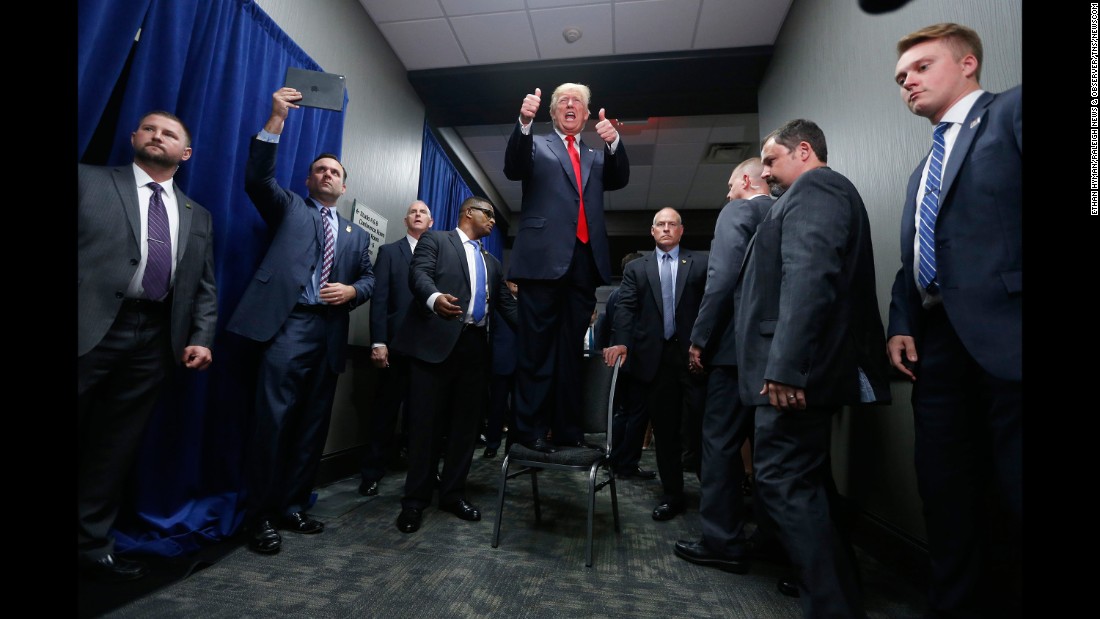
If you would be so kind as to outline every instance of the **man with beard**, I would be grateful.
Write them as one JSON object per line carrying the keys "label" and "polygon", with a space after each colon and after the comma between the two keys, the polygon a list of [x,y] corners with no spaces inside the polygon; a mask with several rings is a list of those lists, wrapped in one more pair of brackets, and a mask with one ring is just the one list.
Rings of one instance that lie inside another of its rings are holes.
{"label": "man with beard", "polygon": [[191,158],[190,132],[178,117],[163,110],[145,114],[130,138],[134,151],[133,165],[114,167],[78,165],[78,490],[78,557],[83,573],[110,580],[140,579],[148,570],[142,563],[117,557],[110,531],[118,514],[124,480],[173,359],[188,369],[203,370],[210,366],[217,313],[211,214],[184,194],[172,181],[180,163]]}

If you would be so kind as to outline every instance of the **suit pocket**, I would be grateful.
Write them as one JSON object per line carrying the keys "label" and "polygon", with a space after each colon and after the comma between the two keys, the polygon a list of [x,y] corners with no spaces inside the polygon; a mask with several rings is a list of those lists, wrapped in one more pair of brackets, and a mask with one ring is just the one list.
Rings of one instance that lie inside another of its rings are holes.
{"label": "suit pocket", "polygon": [[530,217],[522,220],[520,224],[520,229],[534,228],[539,229],[544,227],[546,223],[546,219],[541,217]]}
{"label": "suit pocket", "polygon": [[263,283],[268,283],[271,277],[271,272],[265,269],[261,268],[256,271],[255,279]]}
{"label": "suit pocket", "polygon": [[768,320],[761,320],[759,323],[759,331],[760,335],[770,336],[774,335],[777,323],[778,320],[770,319]]}
{"label": "suit pocket", "polygon": [[1007,292],[1009,295],[1022,293],[1022,271],[1001,272],[1001,278]]}

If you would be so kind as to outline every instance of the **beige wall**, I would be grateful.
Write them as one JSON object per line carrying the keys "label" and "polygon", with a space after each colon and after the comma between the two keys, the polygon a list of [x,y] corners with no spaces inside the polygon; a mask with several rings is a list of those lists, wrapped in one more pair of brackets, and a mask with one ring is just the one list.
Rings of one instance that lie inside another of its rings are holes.
{"label": "beige wall", "polygon": [[[417,196],[420,165],[424,106],[407,80],[405,69],[357,0],[257,0],[257,4],[312,58],[326,71],[345,75],[349,101],[345,113],[342,159],[348,170],[347,192],[338,204],[339,214],[350,218],[356,199],[388,219],[387,240],[393,240],[404,234],[403,216],[408,206]],[[331,425],[325,454],[363,444],[362,420],[371,401],[370,368],[353,362],[339,380]],[[369,347],[368,306],[352,311],[351,343]]]}
{"label": "beige wall", "polygon": [[[900,216],[908,176],[930,148],[930,123],[909,113],[892,78],[897,57],[894,45],[901,36],[930,24],[952,21],[974,28],[983,39],[984,54],[982,87],[998,92],[1021,82],[1022,7],[1018,0],[914,0],[899,10],[881,15],[864,14],[855,0],[795,0],[781,31],[759,97],[760,131],[765,135],[786,120],[802,117],[816,121],[827,135],[829,166],[848,177],[858,187],[868,210],[875,251],[878,294],[885,325],[891,286],[900,264],[899,240]],[[847,411],[837,420],[834,442],[834,468],[840,489],[869,511],[917,538],[926,537],[914,472],[913,455],[914,433],[908,383],[893,383],[894,405]]]}

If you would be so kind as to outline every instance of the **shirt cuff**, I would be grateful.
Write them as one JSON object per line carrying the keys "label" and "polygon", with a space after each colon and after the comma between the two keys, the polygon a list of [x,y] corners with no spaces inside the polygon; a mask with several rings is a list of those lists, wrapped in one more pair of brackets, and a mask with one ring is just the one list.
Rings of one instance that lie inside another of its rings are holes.
{"label": "shirt cuff", "polygon": [[372,349],[377,348],[383,347],[387,347],[387,344],[383,343],[372,343]]}
{"label": "shirt cuff", "polygon": [[620,142],[620,136],[617,135],[615,140],[608,146],[610,154],[614,155],[617,148]]}
{"label": "shirt cuff", "polygon": [[532,126],[533,124],[533,120],[529,123],[524,126],[522,117],[519,117],[520,129],[522,135],[530,135]]}
{"label": "shirt cuff", "polygon": [[434,303],[437,297],[441,295],[441,292],[431,294],[427,300],[427,305],[428,309],[434,313]]}
{"label": "shirt cuff", "polygon": [[261,141],[278,144],[280,140],[280,135],[270,133],[263,129],[262,128],[255,138]]}

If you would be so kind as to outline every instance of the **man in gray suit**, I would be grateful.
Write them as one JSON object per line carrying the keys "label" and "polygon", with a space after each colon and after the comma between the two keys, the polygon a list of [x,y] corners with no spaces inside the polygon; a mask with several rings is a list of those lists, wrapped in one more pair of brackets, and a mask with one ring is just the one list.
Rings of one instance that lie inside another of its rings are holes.
{"label": "man in gray suit", "polygon": [[790,121],[766,136],[762,146],[763,179],[786,190],[773,205],[749,245],[735,290],[734,315],[740,398],[755,408],[754,466],[758,501],[776,528],[800,578],[799,590],[804,616],[865,617],[852,548],[834,518],[838,500],[830,466],[829,447],[832,416],[846,405],[890,401],[885,339],[876,293],[872,245],[867,214],[858,191],[849,180],[826,166],[827,150],[824,133],[814,122],[800,119]]}
{"label": "man in gray suit", "polygon": [[752,407],[743,405],[739,397],[733,313],[733,291],[746,249],[758,226],[774,202],[762,177],[763,167],[760,159],[755,157],[744,161],[733,170],[728,183],[727,203],[718,217],[711,246],[706,285],[699,312],[692,331],[688,359],[689,368],[698,374],[707,369],[707,397],[702,419],[701,480],[700,514],[702,523],[702,537],[698,542],[677,541],[674,551],[676,555],[690,562],[737,573],[746,573],[748,551],[744,531],[747,516],[741,488],[744,471],[740,450],[752,427]]}
{"label": "man in gray suit", "polygon": [[172,181],[177,168],[192,155],[189,131],[178,117],[163,110],[145,114],[130,138],[134,151],[133,165],[114,167],[78,165],[78,379],[78,558],[84,573],[109,580],[127,580],[143,577],[148,571],[142,563],[117,557],[110,531],[118,514],[123,483],[173,358],[188,369],[203,370],[210,366],[217,313],[211,214],[184,194]]}

